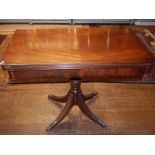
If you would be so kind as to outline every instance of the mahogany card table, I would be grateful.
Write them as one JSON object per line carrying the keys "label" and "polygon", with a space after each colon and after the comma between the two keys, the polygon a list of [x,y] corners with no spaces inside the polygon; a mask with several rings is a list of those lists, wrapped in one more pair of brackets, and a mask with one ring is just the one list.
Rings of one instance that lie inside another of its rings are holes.
{"label": "mahogany card table", "polygon": [[2,68],[8,72],[9,76],[8,83],[14,83],[51,82],[70,82],[71,87],[66,96],[59,97],[49,94],[47,99],[66,103],[64,108],[57,118],[47,127],[47,131],[51,131],[56,125],[60,123],[63,119],[70,111],[73,106],[77,105],[86,116],[101,126],[106,128],[106,124],[93,114],[86,104],[86,101],[96,96],[97,91],[87,95],[84,95],[80,87],[81,82],[89,81],[90,82],[96,81],[111,82],[115,82],[136,81],[141,80],[144,74],[149,73],[154,60],[154,57],[142,36],[131,31],[129,28],[123,27],[116,28],[112,27],[100,27],[84,28],[71,27],[67,28],[40,29],[18,30],[17,29],[6,51],[3,59]]}

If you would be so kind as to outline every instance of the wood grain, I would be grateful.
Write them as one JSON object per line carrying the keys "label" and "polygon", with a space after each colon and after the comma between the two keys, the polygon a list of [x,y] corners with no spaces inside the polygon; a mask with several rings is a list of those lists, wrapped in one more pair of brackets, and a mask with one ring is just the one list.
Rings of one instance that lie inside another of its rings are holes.
{"label": "wood grain", "polygon": [[72,78],[75,78],[82,77],[82,81],[85,82],[99,81],[118,82],[132,81],[142,79],[143,75],[147,72],[148,69],[146,69],[143,67],[112,67],[111,68],[97,69],[74,69],[69,69],[45,70],[46,71],[40,70],[13,71],[9,71],[9,77],[10,77],[8,82],[11,83],[29,83],[38,82],[36,83],[43,82],[70,82],[68,81]]}
{"label": "wood grain", "polygon": [[[79,109],[75,106],[70,113],[61,124],[57,126],[51,134],[155,134],[155,85],[147,84],[122,84],[90,83],[82,83],[82,89],[85,94],[87,94],[93,91],[98,91],[98,95],[96,100],[92,100],[87,103],[90,108],[98,117],[106,122],[108,126],[104,129],[100,127],[94,123],[82,114]],[[30,84],[8,85],[5,87],[0,89],[0,134],[47,134],[45,130],[50,121],[54,120],[55,118],[60,112],[64,105],[63,103],[57,104],[49,102],[47,98],[47,94],[51,93],[59,96],[64,95],[68,92],[69,88],[69,84],[58,84]]]}
{"label": "wood grain", "polygon": [[[74,107],[69,116],[54,130],[52,134],[155,134],[155,92],[155,85],[149,84],[119,84],[93,83],[86,83],[81,85],[84,93],[89,93],[93,90],[97,90],[99,94],[96,101],[88,102],[89,106],[96,115],[107,122],[109,126],[104,130],[90,121],[80,112],[78,108]],[[0,134],[47,134],[45,129],[49,122],[56,117],[59,113],[63,106],[63,105],[51,103],[47,100],[47,94],[52,93],[56,95],[65,95],[69,88],[69,84],[29,84],[9,85],[5,83],[6,79],[5,72],[0,70]],[[39,25],[40,26],[32,25],[28,25],[24,26],[19,24],[20,25],[0,25],[0,32],[2,29],[3,34],[10,33],[12,34],[17,28],[41,28],[51,28],[51,26]]]}
{"label": "wood grain", "polygon": [[140,62],[138,63],[145,62],[151,62],[152,58],[150,54],[145,47],[134,34],[130,29],[126,28],[73,28],[68,28],[50,29],[16,30],[16,31],[10,44],[4,56],[4,60],[6,64],[41,64],[72,64],[79,63],[85,64],[89,63],[94,64],[99,63],[108,64],[129,63]]}
{"label": "wood grain", "polygon": [[9,83],[19,83],[42,82],[50,82],[50,79],[62,79],[69,80],[72,78],[82,78],[83,81],[94,81],[93,78],[98,79],[97,81],[110,81],[141,80],[144,74],[148,73],[152,64],[154,57],[148,49],[130,29],[125,27],[119,28],[110,27],[100,28],[97,27],[91,28],[68,27],[68,28],[43,29],[23,30],[17,30],[14,35],[5,53],[4,58],[3,69],[9,71]]}

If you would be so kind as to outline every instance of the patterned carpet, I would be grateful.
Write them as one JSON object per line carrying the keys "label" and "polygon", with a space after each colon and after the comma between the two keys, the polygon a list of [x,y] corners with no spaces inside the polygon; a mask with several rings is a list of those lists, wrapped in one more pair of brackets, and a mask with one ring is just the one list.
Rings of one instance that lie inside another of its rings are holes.
{"label": "patterned carpet", "polygon": [[0,46],[2,42],[3,42],[6,37],[6,35],[0,35]]}
{"label": "patterned carpet", "polygon": [[[0,64],[3,58],[4,53],[9,43],[12,36],[13,35],[6,35],[8,36],[4,35],[0,35],[0,39],[1,37],[0,42]],[[3,71],[0,65],[0,86],[5,85],[6,85],[6,80],[8,77],[8,76],[7,72]]]}
{"label": "patterned carpet", "polygon": [[[149,27],[144,27],[140,28],[138,27],[134,27],[133,30],[135,30],[137,32],[141,33],[144,37],[148,44],[152,49],[153,54],[155,55],[155,26],[151,26]],[[151,73],[150,73],[146,75],[144,75],[143,80],[143,81],[147,83],[148,82],[153,82],[154,84],[155,80],[155,62],[154,65],[152,68],[152,69]]]}
{"label": "patterned carpet", "polygon": [[145,27],[129,27],[136,32],[138,32],[142,34],[145,38],[147,42],[152,48],[155,52],[155,26],[149,26]]}

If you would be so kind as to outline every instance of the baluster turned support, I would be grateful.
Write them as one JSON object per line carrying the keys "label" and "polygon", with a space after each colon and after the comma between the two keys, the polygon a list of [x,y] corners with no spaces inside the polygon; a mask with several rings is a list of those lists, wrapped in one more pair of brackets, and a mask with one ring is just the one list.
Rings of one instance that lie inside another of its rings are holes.
{"label": "baluster turned support", "polygon": [[86,101],[96,96],[97,94],[97,92],[94,92],[88,95],[84,95],[82,92],[81,87],[80,89],[81,83],[81,79],[71,79],[70,82],[71,87],[67,95],[65,96],[58,97],[53,95],[49,95],[48,98],[50,100],[52,100],[60,102],[66,102],[66,104],[62,111],[61,112],[55,120],[48,126],[46,130],[49,132],[50,131],[64,119],[70,111],[74,105],[77,105],[86,116],[93,121],[98,124],[102,127],[106,127],[106,124],[93,114],[88,107],[85,102]]}

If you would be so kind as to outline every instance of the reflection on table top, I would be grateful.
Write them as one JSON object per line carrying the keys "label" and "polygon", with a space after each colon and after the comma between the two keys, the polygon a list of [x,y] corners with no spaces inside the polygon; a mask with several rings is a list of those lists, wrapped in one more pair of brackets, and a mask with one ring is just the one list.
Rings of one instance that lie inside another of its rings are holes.
{"label": "reflection on table top", "polygon": [[18,30],[15,33],[6,52],[4,56],[4,60],[6,64],[66,64],[70,64],[77,63],[75,64],[98,63],[108,64],[123,63],[146,62],[150,62],[152,58],[151,55],[146,48],[142,43],[135,35],[135,34],[128,29],[124,27],[120,28],[111,28],[113,27],[105,28],[80,28],[70,27],[72,28],[42,29]]}

